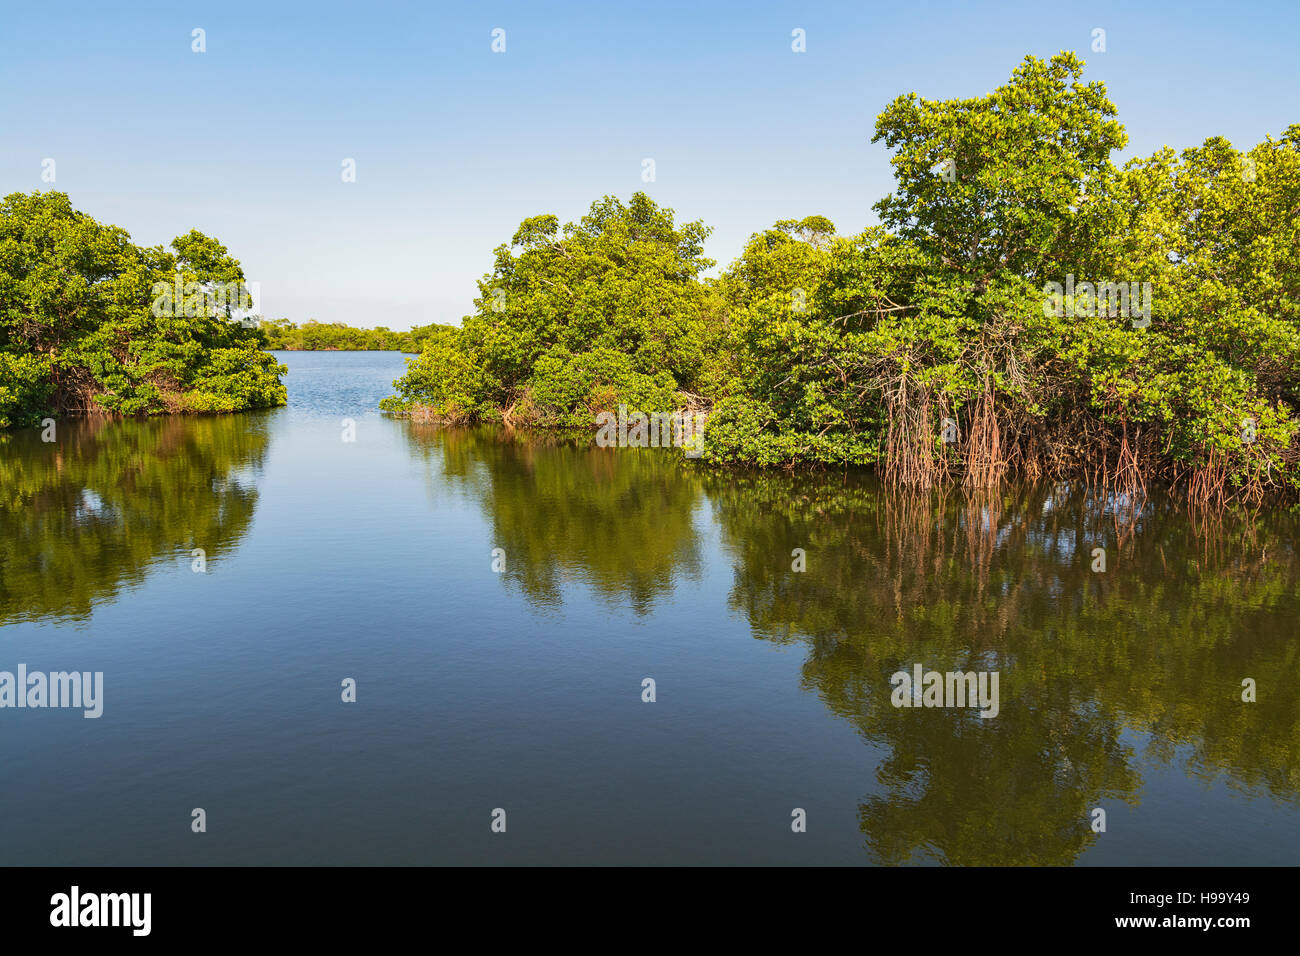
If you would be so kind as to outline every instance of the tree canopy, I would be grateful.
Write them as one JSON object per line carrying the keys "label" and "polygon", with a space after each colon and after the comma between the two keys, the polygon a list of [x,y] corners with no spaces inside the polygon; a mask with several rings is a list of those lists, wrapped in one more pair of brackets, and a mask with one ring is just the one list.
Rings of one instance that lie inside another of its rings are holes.
{"label": "tree canopy", "polygon": [[100,413],[223,412],[284,404],[287,395],[279,377],[286,370],[260,349],[258,333],[236,317],[252,305],[240,263],[219,242],[195,230],[174,240],[169,249],[137,246],[123,228],[103,224],[73,208],[67,195],[59,192],[13,193],[0,202],[0,427],[31,424],[49,415]]}
{"label": "tree canopy", "polygon": [[943,100],[902,95],[880,113],[873,138],[891,150],[897,188],[875,206],[882,224],[842,237],[825,216],[785,219],[752,236],[738,260],[715,279],[703,279],[705,227],[697,221],[677,228],[672,213],[638,192],[627,205],[607,195],[576,225],[546,214],[525,219],[481,283],[476,313],[428,343],[384,408],[436,420],[591,426],[594,415],[622,404],[643,411],[708,406],[705,460],[765,465],[875,464],[892,481],[922,487],[950,478],[985,487],[1015,472],[1030,477],[1094,474],[1127,491],[1164,478],[1207,500],[1297,491],[1300,456],[1300,124],[1243,152],[1218,136],[1179,154],[1168,148],[1117,167],[1112,157],[1128,140],[1102,83],[1083,81],[1084,63],[1070,52],[1044,60],[1028,56],[1003,85],[983,97]]}
{"label": "tree canopy", "polygon": [[476,314],[430,340],[384,407],[397,413],[429,408],[434,416],[451,420],[513,420],[532,424],[582,426],[590,424],[593,414],[623,404],[646,411],[672,410],[678,390],[692,388],[706,359],[705,290],[699,275],[714,263],[702,255],[708,229],[698,222],[676,226],[672,210],[660,208],[644,193],[636,193],[627,205],[611,196],[594,203],[586,216],[561,228],[555,216],[535,216],[523,221],[508,245],[497,247],[493,271],[480,280]]}

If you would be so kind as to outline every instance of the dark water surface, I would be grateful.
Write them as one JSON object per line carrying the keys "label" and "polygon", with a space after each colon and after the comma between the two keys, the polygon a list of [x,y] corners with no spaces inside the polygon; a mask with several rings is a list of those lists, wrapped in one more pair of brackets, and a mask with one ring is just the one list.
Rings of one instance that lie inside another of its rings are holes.
{"label": "dark water surface", "polygon": [[[584,448],[485,430],[442,430],[385,419],[374,408],[404,367],[398,353],[279,353],[288,366],[289,408],[239,416],[60,426],[56,443],[27,431],[0,441],[0,671],[103,671],[103,717],[62,709],[0,709],[0,862],[7,864],[835,863],[1294,864],[1300,856],[1300,574],[1293,517],[1203,526],[1172,501],[1154,498],[1131,527],[1076,490],[1046,487],[1005,493],[990,501],[898,502],[863,477],[712,474],[668,451]],[[1001,711],[988,720],[968,708],[895,708],[889,675],[918,663],[931,670],[997,670]],[[207,811],[207,833],[191,833],[191,810]],[[493,809],[507,811],[507,833],[490,832]],[[343,679],[357,680],[357,703],[341,702]],[[793,809],[807,811],[807,833],[791,832]],[[1091,571],[1093,547],[1106,549],[1106,572]],[[792,572],[792,549],[806,550],[807,571]],[[1241,701],[1244,678],[1257,682],[1257,702]],[[1106,810],[1106,833],[1090,829],[1096,807]],[[641,701],[645,677],[656,681],[656,702]],[[194,548],[206,552],[206,574],[192,571]],[[505,573],[493,572],[493,548],[505,549]]]}

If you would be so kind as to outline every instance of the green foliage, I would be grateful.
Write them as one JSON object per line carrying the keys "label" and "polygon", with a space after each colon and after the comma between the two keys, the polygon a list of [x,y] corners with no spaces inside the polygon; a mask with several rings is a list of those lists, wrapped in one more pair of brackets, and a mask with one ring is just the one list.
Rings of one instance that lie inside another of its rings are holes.
{"label": "green foliage", "polygon": [[[755,237],[717,285],[731,368],[706,434],[706,450],[715,460],[761,464],[879,459],[887,471],[921,484],[955,470],[982,482],[1018,469],[1034,475],[1105,469],[1133,480],[1148,474],[1192,482],[1205,495],[1297,488],[1297,417],[1300,383],[1300,126],[1243,154],[1218,138],[1176,157],[1170,149],[1117,170],[1108,156],[1127,141],[1101,84],[1080,82],[1083,63],[1070,53],[1043,62],[1029,56],[1007,84],[982,99],[938,101],[901,96],[879,116],[875,138],[893,149],[898,189],[876,206],[885,225],[848,240],[788,220]],[[1148,283],[1149,299],[1135,292],[1126,315],[1082,292],[1062,301],[1058,315],[1047,283]],[[958,442],[939,440],[944,417],[959,426]],[[1142,321],[1142,302],[1150,302],[1150,323]]]}
{"label": "green foliage", "polygon": [[[1129,164],[1119,175],[1113,200],[1098,212],[1096,256],[1110,262],[1115,273],[1148,276],[1153,284],[1153,323],[1147,332],[1079,350],[1075,361],[1090,368],[1092,404],[1108,414],[1160,428],[1172,460],[1195,464],[1211,456],[1230,463],[1237,480],[1256,480],[1294,467],[1295,412],[1300,384],[1300,307],[1294,295],[1300,287],[1300,226],[1300,126],[1292,126],[1281,141],[1268,140],[1243,155],[1219,137],[1176,157],[1171,149]],[[1241,436],[1244,419],[1252,420],[1259,437],[1247,447]]]}
{"label": "green foliage", "polygon": [[539,424],[567,427],[583,427],[589,425],[597,413],[604,411],[616,412],[620,404],[644,412],[670,411],[676,408],[676,382],[668,372],[661,371],[655,377],[636,370],[632,356],[611,348],[599,348],[578,354],[571,353],[562,346],[555,346],[539,357],[534,366],[528,397],[535,411],[531,417]]}
{"label": "green foliage", "polygon": [[15,355],[0,351],[0,428],[37,424],[48,404],[53,390],[51,378],[51,363],[48,357],[33,355]]}
{"label": "green foliage", "polygon": [[706,290],[698,276],[713,263],[702,255],[708,230],[697,222],[676,227],[672,213],[638,192],[627,205],[610,196],[598,201],[580,221],[560,227],[556,216],[535,216],[523,221],[508,245],[497,247],[493,272],[480,280],[476,314],[466,317],[457,335],[431,338],[383,408],[393,412],[453,420],[494,419],[554,426],[591,425],[593,412],[626,403],[634,410],[651,411],[677,407],[673,392],[694,387],[704,359]]}
{"label": "green foliage", "polygon": [[260,349],[258,332],[242,325],[234,315],[250,303],[241,267],[220,243],[195,231],[176,239],[168,250],[133,245],[124,229],[104,225],[73,209],[65,193],[10,194],[0,205],[0,427],[33,423],[44,416],[104,412],[131,415],[184,411],[231,411],[284,404],[286,392],[278,377],[286,371]]}
{"label": "green foliage", "polygon": [[438,418],[591,426],[593,414],[621,402],[647,410],[668,400],[713,408],[705,439],[706,460],[763,465],[879,463],[890,479],[923,487],[951,475],[984,486],[1017,471],[1031,476],[1098,473],[1131,489],[1151,476],[1185,482],[1204,498],[1300,490],[1300,125],[1241,154],[1220,137],[1178,155],[1167,149],[1118,169],[1111,156],[1128,141],[1103,84],[1083,81],[1083,61],[1070,52],[1044,60],[1028,56],[1003,85],[983,97],[935,101],[901,95],[878,116],[874,139],[892,150],[897,189],[876,205],[882,224],[849,238],[823,216],[782,220],[750,239],[741,255],[719,278],[702,281],[704,226],[674,226],[671,214],[638,193],[627,206],[606,196],[575,226],[546,214],[525,219],[482,283],[476,311],[456,334],[429,341],[385,408]]}
{"label": "green foliage", "polygon": [[[1080,84],[1083,64],[1073,53],[1062,53],[1046,62],[1027,56],[1006,84],[987,96],[965,100],[928,101],[911,94],[897,98],[877,119],[875,139],[893,150],[897,190],[876,205],[885,225],[918,244],[930,262],[980,286],[1002,271],[1030,277],[1072,232],[1082,190],[1106,182],[1112,173],[1108,155],[1128,141],[1101,83]],[[940,166],[953,163],[945,177]]]}
{"label": "green foliage", "polygon": [[448,421],[477,420],[487,417],[495,410],[490,398],[493,392],[490,380],[463,343],[463,331],[460,327],[440,326],[429,336],[419,357],[407,360],[407,374],[394,383],[399,393],[380,402],[381,409],[397,414],[410,414],[420,417],[423,409],[435,410],[436,416]]}

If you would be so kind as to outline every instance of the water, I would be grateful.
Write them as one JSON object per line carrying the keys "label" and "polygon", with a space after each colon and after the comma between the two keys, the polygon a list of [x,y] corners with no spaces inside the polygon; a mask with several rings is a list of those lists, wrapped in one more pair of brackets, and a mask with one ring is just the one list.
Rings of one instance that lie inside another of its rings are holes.
{"label": "water", "polygon": [[[1156,497],[1132,526],[1066,487],[1009,491],[992,501],[896,502],[862,476],[709,473],[662,450],[599,449],[484,430],[444,430],[389,420],[374,410],[404,366],[396,353],[280,353],[290,370],[288,408],[236,416],[60,426],[56,444],[16,433],[0,446],[0,670],[104,672],[104,716],[86,720],[78,710],[0,709],[0,863],[17,864],[839,863],[1294,864],[1300,846],[1300,656],[1295,519],[1283,515],[1202,526],[1173,502]],[[889,675],[919,663],[929,670],[998,670],[1001,711],[987,720],[972,709],[893,707]],[[207,833],[191,832],[193,809],[206,810]],[[1106,572],[1091,571],[1093,547],[1106,549]],[[1257,681],[1257,702],[1241,701],[1243,679]],[[506,810],[507,833],[491,832],[494,809]],[[344,679],[356,680],[357,703],[340,700]],[[807,832],[791,832],[794,808],[806,811]],[[1094,807],[1106,810],[1106,833],[1091,830]],[[806,572],[792,572],[793,549],[806,550]],[[656,702],[642,702],[643,678],[655,680]],[[505,572],[493,572],[493,548],[504,548]],[[195,548],[205,551],[206,573],[194,573]]]}

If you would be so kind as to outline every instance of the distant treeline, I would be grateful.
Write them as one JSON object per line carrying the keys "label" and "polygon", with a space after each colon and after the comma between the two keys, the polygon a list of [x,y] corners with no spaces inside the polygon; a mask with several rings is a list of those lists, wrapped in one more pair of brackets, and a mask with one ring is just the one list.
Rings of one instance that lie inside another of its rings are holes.
{"label": "distant treeline", "polygon": [[352,327],[341,323],[325,323],[309,320],[301,326],[286,319],[263,320],[257,324],[266,341],[266,348],[273,350],[380,350],[419,353],[425,342],[436,329],[445,327],[434,324],[415,328],[409,331],[394,331],[382,326],[370,329]]}

